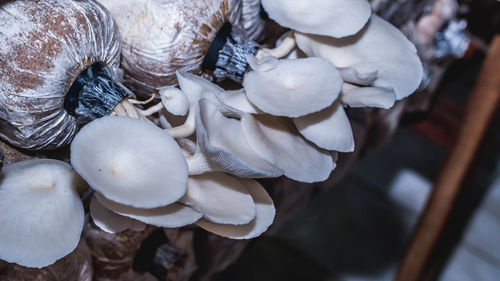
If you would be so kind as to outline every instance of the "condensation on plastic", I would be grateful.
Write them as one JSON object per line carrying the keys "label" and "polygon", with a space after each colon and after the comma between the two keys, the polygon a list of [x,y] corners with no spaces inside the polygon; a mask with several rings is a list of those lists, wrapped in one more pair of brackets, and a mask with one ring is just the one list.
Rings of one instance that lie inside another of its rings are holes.
{"label": "condensation on plastic", "polygon": [[37,1],[23,0],[0,1],[0,137],[15,146],[30,150],[41,149],[54,149],[70,143],[77,130],[75,119],[64,110],[63,105],[66,93],[79,73],[94,63],[101,61],[108,65],[114,73],[119,73],[118,68],[120,56],[120,41],[118,29],[109,12],[93,0],[43,0]]}
{"label": "condensation on plastic", "polygon": [[180,69],[196,72],[200,69],[202,61],[219,29],[227,22],[237,25],[241,16],[241,0],[205,0],[201,1],[185,0],[99,0],[104,6],[110,10],[119,26],[122,37],[122,67],[124,71],[125,84],[137,94],[148,96],[156,90],[165,86],[177,84],[175,72]]}
{"label": "condensation on plastic", "polygon": [[83,238],[76,249],[72,253],[49,266],[42,268],[29,268],[14,264],[0,261],[0,281],[67,281],[71,280],[86,281],[93,281],[93,270],[92,259],[89,248]]}
{"label": "condensation on plastic", "polygon": [[261,0],[242,0],[242,10],[241,23],[245,31],[247,39],[258,42],[262,39],[263,34],[266,22],[261,16]]}

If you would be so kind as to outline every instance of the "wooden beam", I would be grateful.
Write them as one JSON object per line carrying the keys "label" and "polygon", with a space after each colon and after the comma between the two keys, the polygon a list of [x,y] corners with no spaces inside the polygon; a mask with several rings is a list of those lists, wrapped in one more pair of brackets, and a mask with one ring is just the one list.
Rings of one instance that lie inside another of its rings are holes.
{"label": "wooden beam", "polygon": [[426,280],[426,265],[434,250],[448,218],[466,175],[471,166],[475,154],[481,142],[489,124],[499,104],[500,98],[500,35],[496,35],[492,42],[487,56],[484,62],[474,89],[470,96],[466,107],[465,114],[455,145],[450,152],[446,161],[441,169],[425,209],[416,227],[404,258],[395,277],[395,281],[419,281]]}

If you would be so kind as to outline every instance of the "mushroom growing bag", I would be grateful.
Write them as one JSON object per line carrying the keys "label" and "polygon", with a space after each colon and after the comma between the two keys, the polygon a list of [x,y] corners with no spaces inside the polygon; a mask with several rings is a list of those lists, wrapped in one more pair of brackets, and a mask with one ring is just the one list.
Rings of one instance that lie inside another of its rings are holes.
{"label": "mushroom growing bag", "polygon": [[99,4],[91,0],[74,1],[70,0],[42,0],[38,1],[22,0],[0,1],[0,137],[15,146],[27,149],[53,149],[69,143],[77,131],[77,121],[65,108],[65,98],[73,83],[82,71],[97,63],[101,63],[101,70],[104,68],[108,75],[116,78],[115,73],[119,64],[120,54],[120,42],[118,30],[109,12]]}
{"label": "mushroom growing bag", "polygon": [[165,86],[177,84],[175,72],[180,69],[191,71],[199,71],[206,55],[218,32],[228,22],[235,26],[239,20],[241,12],[241,0],[206,0],[202,1],[180,0],[98,0],[112,13],[116,20],[122,36],[122,66],[124,70],[124,76],[126,84],[136,93],[145,96]]}

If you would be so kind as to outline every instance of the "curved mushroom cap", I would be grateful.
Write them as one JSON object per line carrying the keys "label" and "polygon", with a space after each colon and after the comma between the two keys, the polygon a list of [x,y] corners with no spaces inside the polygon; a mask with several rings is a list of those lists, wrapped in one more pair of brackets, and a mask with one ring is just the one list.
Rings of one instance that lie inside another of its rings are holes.
{"label": "curved mushroom cap", "polygon": [[260,66],[254,67],[255,71],[249,72],[245,74],[243,85],[249,100],[260,109],[267,113],[278,116],[297,117],[320,111],[333,103],[337,98],[340,92],[343,82],[339,71],[331,63],[324,59],[320,58],[305,58],[303,59],[287,59],[279,60],[277,64],[272,68],[266,67],[263,70]]}
{"label": "curved mushroom cap", "polygon": [[284,175],[292,179],[303,182],[316,182],[326,180],[335,166],[335,164],[329,152],[318,148],[301,137],[291,120],[287,118],[264,115],[252,115],[248,114],[242,121],[244,134],[246,139],[254,151],[261,157],[267,160],[278,167],[284,170]]}
{"label": "curved mushroom cap", "polygon": [[93,121],[82,128],[75,138],[71,145],[71,162],[76,171],[87,181],[92,188],[102,193],[108,198],[120,203],[140,208],[153,208],[170,204],[176,201],[183,196],[186,190],[188,173],[187,164],[180,148],[173,138],[161,129],[143,120],[121,117],[114,117],[108,116]]}
{"label": "curved mushroom cap", "polygon": [[371,73],[376,72],[377,77],[371,86],[394,89],[395,95],[398,100],[407,97],[417,89],[421,82],[423,75],[423,68],[415,47],[400,31],[389,23],[374,14],[365,28],[359,33],[351,37],[340,39],[304,34],[296,32],[295,36],[298,47],[309,56],[320,57],[327,59],[339,68],[352,68],[359,73]]}
{"label": "curved mushroom cap", "polygon": [[95,193],[96,199],[106,208],[120,215],[128,217],[142,222],[160,227],[180,227],[194,223],[201,218],[203,214],[185,205],[176,202],[167,206],[149,209],[136,208],[111,201],[99,193]]}
{"label": "curved mushroom cap", "polygon": [[201,175],[190,176],[188,182],[188,188],[185,196],[179,201],[205,214],[203,218],[214,223],[240,225],[248,223],[254,219],[256,214],[256,208],[251,196],[239,180],[238,178],[221,173],[209,173]]}
{"label": "curved mushroom cap", "polygon": [[160,93],[162,103],[166,110],[172,114],[178,116],[184,116],[188,113],[190,105],[187,98],[181,90],[173,86],[168,86],[159,90],[159,95]]}
{"label": "curved mushroom cap", "polygon": [[348,83],[344,83],[342,91],[341,99],[342,103],[354,108],[359,107],[371,107],[382,108],[387,109],[393,106],[396,98],[393,88],[375,87],[365,87],[352,84]]}
{"label": "curved mushroom cap", "polygon": [[224,91],[224,89],[217,85],[203,78],[188,72],[184,71],[176,71],[177,77],[179,82],[179,86],[188,99],[191,105],[195,105],[200,99],[205,98],[212,100],[219,93]]}
{"label": "curved mushroom cap", "polygon": [[165,86],[177,84],[175,71],[181,69],[189,71],[195,71],[199,70],[205,56],[218,31],[227,22],[237,24],[241,15],[241,0],[208,0],[202,1],[180,0],[171,1],[159,0],[99,0],[113,15],[120,29],[122,45],[122,66],[125,71],[125,80],[133,85],[135,90],[142,94],[148,94]]}
{"label": "curved mushroom cap", "polygon": [[370,17],[371,13],[370,3],[366,0],[296,0],[292,1],[286,0],[262,0],[262,4],[271,19],[283,26],[306,33],[335,37],[339,38],[349,36],[358,32],[366,23]]}
{"label": "curved mushroom cap", "polygon": [[0,250],[0,259],[26,266],[40,268],[51,264],[73,251],[77,246],[79,242],[84,223],[84,208],[73,182],[79,177],[72,169],[71,166],[61,161],[44,159],[37,159],[18,162],[4,167],[0,180]]}
{"label": "curved mushroom cap", "polygon": [[250,239],[258,236],[265,232],[272,223],[274,219],[276,211],[272,200],[266,191],[257,181],[249,179],[243,179],[239,179],[251,195],[256,206],[256,216],[254,220],[247,224],[241,225],[236,225],[218,224],[207,221],[203,219],[197,222],[197,225],[206,230],[224,237],[235,239]]}
{"label": "curved mushroom cap", "polygon": [[90,215],[95,224],[101,229],[106,232],[111,233],[116,233],[124,231],[128,229],[138,230],[139,231],[145,228],[145,224],[139,221],[117,214],[110,210],[106,208],[93,196],[92,196],[89,207],[90,211]]}
{"label": "curved mushroom cap", "polygon": [[347,116],[341,104],[338,102],[322,111],[294,119],[292,120],[300,133],[307,139],[323,149],[345,152],[350,152],[354,151],[354,139],[351,127]]}
{"label": "curved mushroom cap", "polygon": [[263,114],[263,112],[250,102],[247,97],[244,89],[235,90],[222,92],[218,96],[223,103],[242,112],[254,114]]}
{"label": "curved mushroom cap", "polygon": [[[199,150],[193,157],[193,159],[188,159],[190,174],[198,174],[211,171],[224,171],[242,177],[277,177],[283,175],[283,170],[268,161],[254,151],[247,141],[244,135],[241,121],[233,118],[225,117],[209,100],[201,99],[196,113],[197,142]],[[196,161],[201,160],[196,157],[205,157],[210,165],[204,165],[205,169],[199,169]]]}
{"label": "curved mushroom cap", "polygon": [[0,137],[15,146],[33,150],[42,149],[52,149],[69,144],[76,133],[78,126],[74,117],[64,110],[64,101],[71,84],[84,69],[97,62],[103,62],[112,68],[117,69],[120,63],[120,42],[118,29],[109,11],[94,1],[48,0],[40,0],[35,3],[30,0],[17,0],[15,1],[2,1],[0,12]]}

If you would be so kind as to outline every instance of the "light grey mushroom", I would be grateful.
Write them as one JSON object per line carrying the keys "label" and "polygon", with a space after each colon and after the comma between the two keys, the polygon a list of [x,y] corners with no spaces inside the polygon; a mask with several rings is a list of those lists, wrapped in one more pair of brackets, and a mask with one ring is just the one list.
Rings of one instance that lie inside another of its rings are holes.
{"label": "light grey mushroom", "polygon": [[128,217],[142,222],[160,227],[182,227],[193,223],[199,220],[203,215],[203,214],[183,204],[175,202],[167,206],[149,209],[141,208],[137,208],[125,205],[109,200],[100,193],[96,193],[95,196],[98,202],[108,209],[119,215]]}
{"label": "light grey mushroom", "polygon": [[57,160],[41,159],[36,159],[19,162],[5,166],[0,176],[0,233],[0,259],[24,266],[41,268],[49,265],[72,252],[78,245],[83,227],[85,216],[82,202],[77,191],[79,187],[74,184],[79,183],[78,176],[68,164]]}
{"label": "light grey mushroom", "polygon": [[304,33],[315,34],[340,38],[352,35],[358,32],[366,23],[370,17],[371,13],[370,3],[366,0],[296,0],[292,1],[286,0],[262,0],[262,4],[269,17],[281,25]]}
{"label": "light grey mushroom", "polygon": [[235,239],[250,239],[258,236],[265,232],[272,223],[274,219],[276,212],[273,202],[271,198],[266,191],[257,181],[249,179],[239,179],[251,195],[256,206],[256,218],[249,223],[242,225],[233,225],[213,223],[203,219],[199,220],[196,224],[202,228],[208,231],[224,237]]}
{"label": "light grey mushroom", "polygon": [[354,151],[354,139],[349,120],[340,102],[336,102],[335,104],[322,111],[305,116],[293,119],[294,123],[301,135],[318,146],[324,149],[342,152],[350,152]]}
{"label": "light grey mushroom", "polygon": [[139,208],[153,208],[167,205],[175,202],[185,194],[187,185],[188,170],[186,162],[179,146],[171,136],[161,129],[143,120],[124,117],[114,117],[108,116],[93,121],[82,128],[75,138],[71,145],[71,162],[76,171],[87,181],[92,188],[102,193],[108,198],[117,202]]}
{"label": "light grey mushroom", "polygon": [[343,82],[339,71],[331,63],[324,59],[320,58],[288,59],[277,60],[276,58],[268,57],[264,60],[258,60],[254,57],[247,55],[247,59],[254,71],[249,72],[245,74],[243,85],[248,98],[252,104],[256,105],[261,110],[267,113],[277,116],[298,117],[317,112],[331,105],[337,98],[341,90]]}
{"label": "light grey mushroom", "polygon": [[284,170],[284,175],[292,179],[303,182],[316,182],[326,180],[335,166],[335,164],[329,152],[319,148],[305,140],[299,133],[295,127],[292,120],[288,118],[265,115],[256,115],[246,114],[246,117],[242,119],[243,130],[245,138],[254,151],[261,157],[276,166]]}
{"label": "light grey mushroom", "polygon": [[[254,178],[269,177],[277,177],[283,174],[283,170],[256,153],[249,144],[244,134],[241,120],[224,116],[213,103],[206,99],[201,99],[197,107],[196,121],[197,150],[193,156],[187,158],[190,175],[200,174],[212,171],[224,171],[238,176]],[[234,110],[233,114],[238,114]]]}
{"label": "light grey mushroom", "polygon": [[124,231],[129,229],[137,231],[141,231],[145,228],[145,224],[139,221],[130,218],[125,216],[120,215],[106,208],[93,196],[92,197],[90,203],[90,215],[94,223],[101,229],[106,232],[111,233],[116,233]]}
{"label": "light grey mushroom", "polygon": [[[365,86],[394,90],[396,101],[406,97],[415,91],[421,82],[423,74],[423,68],[415,47],[399,30],[386,21],[373,14],[366,27],[360,32],[353,36],[341,39],[295,32],[296,45],[308,56],[325,58],[339,68],[350,68],[352,71],[343,71],[344,79],[348,81],[354,75],[346,75],[355,72],[362,75],[368,76],[372,75],[373,82]],[[363,95],[356,97],[354,92],[345,92],[344,96],[351,95],[349,102],[355,104],[363,103]],[[375,88],[375,93],[369,98],[373,100],[373,95],[379,95],[382,100],[387,100],[387,92]],[[383,101],[383,106],[389,103]]]}
{"label": "light grey mushroom", "polygon": [[256,208],[252,197],[241,182],[239,178],[218,172],[213,173],[207,173],[202,175],[190,176],[188,182],[188,188],[184,197],[179,201],[204,214],[203,218],[214,223],[235,225],[246,224],[253,220],[256,215]]}

